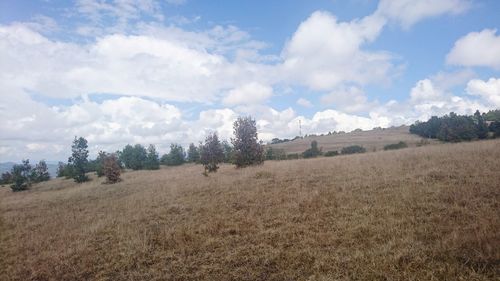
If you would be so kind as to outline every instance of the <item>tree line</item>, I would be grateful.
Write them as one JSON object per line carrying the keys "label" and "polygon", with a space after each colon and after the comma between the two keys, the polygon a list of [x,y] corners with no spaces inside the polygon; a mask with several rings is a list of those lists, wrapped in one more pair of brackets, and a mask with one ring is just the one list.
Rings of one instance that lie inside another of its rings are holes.
{"label": "tree line", "polygon": [[452,112],[441,117],[433,116],[427,121],[423,122],[418,121],[410,126],[410,133],[416,134],[422,137],[436,139],[447,142],[457,142],[500,137],[500,110],[495,110],[481,114],[478,110],[472,115],[459,115]]}

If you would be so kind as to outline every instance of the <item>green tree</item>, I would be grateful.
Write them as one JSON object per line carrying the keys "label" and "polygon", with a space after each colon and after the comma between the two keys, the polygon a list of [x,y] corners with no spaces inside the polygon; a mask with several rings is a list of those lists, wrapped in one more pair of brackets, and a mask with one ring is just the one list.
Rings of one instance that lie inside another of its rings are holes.
{"label": "green tree", "polygon": [[121,181],[120,174],[121,176],[121,168],[118,161],[118,157],[115,154],[111,153],[113,154],[108,154],[103,157],[102,161],[103,173],[106,177],[106,183],[111,183],[109,184],[115,183],[119,181]]}
{"label": "green tree", "polygon": [[210,134],[206,137],[204,145],[202,147],[200,154],[200,161],[203,165],[205,170],[205,174],[208,172],[217,172],[218,168],[219,168],[218,164],[224,161],[224,153],[221,144],[218,138],[217,133],[213,132],[215,133]]}
{"label": "green tree", "polygon": [[302,153],[303,158],[313,158],[318,156],[322,154],[322,153],[320,149],[318,149],[318,144],[316,140],[313,140],[311,143],[311,148],[308,149]]}
{"label": "green tree", "polygon": [[85,174],[88,162],[88,143],[86,139],[82,137],[79,138],[75,137],[72,147],[72,156],[68,160],[68,164],[72,165],[73,171],[73,179],[78,183],[84,182],[88,180],[88,178]]}
{"label": "green tree", "polygon": [[159,156],[154,145],[150,144],[147,150],[147,154],[145,163],[144,168],[148,170],[155,170],[159,169],[160,165]]}
{"label": "green tree", "polygon": [[13,183],[12,182],[12,174],[9,172],[5,172],[3,173],[2,173],[0,181],[0,185],[9,184]]}
{"label": "green tree", "polygon": [[226,163],[233,163],[233,154],[234,150],[230,143],[228,141],[224,140],[221,143],[224,155],[224,159],[223,162]]}
{"label": "green tree", "polygon": [[43,160],[41,160],[35,167],[32,172],[32,181],[35,182],[41,182],[50,180],[50,176],[46,162]]}
{"label": "green tree", "polygon": [[192,163],[196,163],[200,161],[200,153],[198,147],[195,146],[192,142],[189,146],[187,154],[187,158],[188,162]]}
{"label": "green tree", "polygon": [[261,143],[259,143],[256,125],[256,121],[249,116],[247,117],[240,117],[234,122],[233,126],[234,138],[230,139],[233,145],[234,153],[234,162],[237,167],[245,167],[250,165],[261,164],[264,159],[263,151],[263,147]]}
{"label": "green tree", "polygon": [[490,124],[489,129],[493,134],[495,138],[500,137],[500,121],[495,121]]}
{"label": "green tree", "polygon": [[476,124],[477,135],[479,139],[486,139],[488,136],[489,129],[487,124],[480,112],[478,110],[474,113],[474,117]]}
{"label": "green tree", "polygon": [[123,163],[125,167],[129,169],[138,170],[143,169],[147,158],[147,152],[143,145],[137,144],[134,146],[127,144],[119,155],[119,161]]}
{"label": "green tree", "polygon": [[184,150],[182,146],[178,144],[171,144],[169,153],[162,156],[162,160],[161,158],[162,164],[169,166],[173,166],[182,165],[185,161],[185,155]]}
{"label": "green tree", "polygon": [[11,189],[15,192],[26,190],[31,186],[32,168],[32,167],[29,163],[29,159],[22,161],[22,164],[15,164],[12,168],[11,172],[12,178],[12,182]]}

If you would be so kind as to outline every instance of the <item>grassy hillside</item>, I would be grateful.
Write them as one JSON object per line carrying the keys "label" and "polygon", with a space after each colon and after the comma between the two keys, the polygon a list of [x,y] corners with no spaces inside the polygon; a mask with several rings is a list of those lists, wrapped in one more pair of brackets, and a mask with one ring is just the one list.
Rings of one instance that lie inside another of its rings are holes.
{"label": "grassy hillside", "polygon": [[13,193],[6,187],[0,189],[0,276],[0,280],[498,280],[500,276],[500,172],[500,140],[439,145],[338,157],[276,162],[268,161],[262,166],[237,170],[231,166],[223,166],[218,174],[204,177],[200,166],[185,166],[152,171],[127,172],[123,175],[124,181],[114,185],[102,185],[98,179],[79,185],[59,179],[40,184],[30,191]]}
{"label": "grassy hillside", "polygon": [[[367,151],[382,150],[385,145],[390,144],[397,143],[400,141],[404,141],[411,147],[415,147],[418,143],[422,141],[422,138],[416,135],[409,133],[409,126],[400,126],[402,127],[397,127],[382,129],[377,129],[366,131],[321,136],[309,137],[288,142],[270,145],[274,148],[284,149],[288,153],[301,153],[310,147],[310,143],[315,139],[318,143],[318,147],[323,148],[323,152],[331,150],[341,150],[341,148],[352,145],[359,145],[365,147]],[[436,140],[427,140],[431,143],[438,143]]]}

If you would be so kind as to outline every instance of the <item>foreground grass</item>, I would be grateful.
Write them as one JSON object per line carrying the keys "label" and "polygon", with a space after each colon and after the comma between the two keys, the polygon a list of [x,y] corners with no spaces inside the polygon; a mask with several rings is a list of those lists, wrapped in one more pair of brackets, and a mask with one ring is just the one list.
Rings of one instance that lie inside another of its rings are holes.
{"label": "foreground grass", "polygon": [[224,165],[220,172],[207,178],[202,175],[200,166],[188,166],[151,171],[128,172],[123,175],[124,181],[114,185],[101,185],[99,179],[78,186],[68,180],[55,180],[39,185],[31,191],[14,194],[5,188],[0,191],[0,209],[3,222],[0,226],[0,234],[7,238],[0,241],[1,280],[498,280],[500,276],[500,141],[486,141],[462,144],[451,144],[339,157],[266,163],[262,166],[238,170]]}

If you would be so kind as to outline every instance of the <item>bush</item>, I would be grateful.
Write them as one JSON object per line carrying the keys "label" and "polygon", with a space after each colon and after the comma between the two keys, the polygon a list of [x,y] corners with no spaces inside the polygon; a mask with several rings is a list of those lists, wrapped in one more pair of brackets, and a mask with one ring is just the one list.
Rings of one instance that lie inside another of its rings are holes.
{"label": "bush", "polygon": [[350,146],[342,148],[341,153],[342,154],[349,154],[362,153],[366,152],[366,149],[364,147],[357,145],[353,145],[351,146]]}
{"label": "bush", "polygon": [[389,144],[384,146],[384,150],[394,150],[398,149],[407,148],[408,146],[405,142],[401,141],[395,144]]}
{"label": "bush", "polygon": [[205,174],[212,172],[217,172],[218,168],[219,168],[218,164],[224,160],[224,153],[220,142],[216,133],[212,133],[206,137],[205,142],[201,148],[200,161],[203,165],[205,170]]}
{"label": "bush", "polygon": [[313,158],[318,156],[322,154],[320,149],[318,149],[318,145],[316,140],[313,140],[311,143],[311,148],[308,149],[302,153],[303,158]]}
{"label": "bush", "polygon": [[110,154],[103,157],[103,173],[106,177],[106,183],[110,183],[111,184],[121,181],[120,174],[121,176],[121,168],[119,164],[118,159],[115,154]]}
{"label": "bush", "polygon": [[331,157],[339,155],[338,151],[328,151],[323,155],[326,157]]}
{"label": "bush", "polygon": [[286,154],[284,150],[282,149],[277,149],[272,147],[268,147],[266,150],[265,155],[265,159],[268,160],[286,160]]}
{"label": "bush", "polygon": [[291,154],[287,154],[287,156],[286,156],[288,160],[300,159],[299,158],[299,154],[297,153],[293,153]]}
{"label": "bush", "polygon": [[239,117],[233,124],[234,133],[234,137],[235,138],[231,139],[234,149],[234,162],[237,167],[245,167],[250,165],[261,164],[264,159],[263,150],[263,146],[259,143],[257,131],[256,124],[255,120],[250,117]]}

